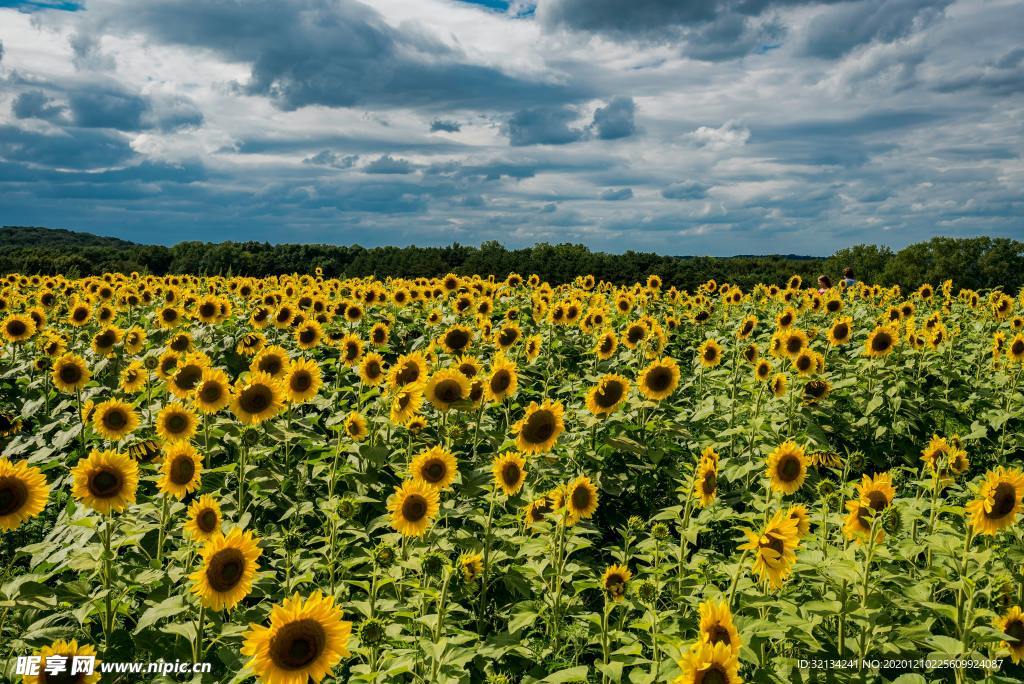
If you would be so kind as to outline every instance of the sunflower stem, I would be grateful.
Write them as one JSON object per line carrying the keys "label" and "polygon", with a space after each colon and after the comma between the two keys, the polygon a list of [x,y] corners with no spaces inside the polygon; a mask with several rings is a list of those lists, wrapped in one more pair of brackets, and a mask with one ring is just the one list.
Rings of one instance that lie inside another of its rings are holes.
{"label": "sunflower stem", "polygon": [[749,549],[744,551],[740,559],[734,572],[728,596],[728,604],[731,611],[734,604],[734,600],[738,586],[738,582],[742,569],[749,554]]}
{"label": "sunflower stem", "polygon": [[158,535],[157,553],[156,558],[158,564],[162,562],[164,545],[165,545],[167,520],[169,508],[169,495],[165,493],[162,498],[161,512]]}
{"label": "sunflower stem", "polygon": [[104,653],[108,649],[110,637],[113,630],[112,578],[112,546],[111,542],[113,519],[109,512],[103,515],[103,532],[102,536],[103,546],[103,559],[102,566],[103,570],[104,600],[105,607],[103,628],[104,638]]}
{"label": "sunflower stem", "polygon": [[440,665],[440,660],[438,656],[436,647],[440,640],[442,635],[449,586],[452,574],[451,568],[447,568],[445,572],[443,581],[437,604],[438,613],[433,635],[433,641],[431,673],[430,682],[437,682],[437,676]]}
{"label": "sunflower stem", "polygon": [[196,663],[200,662],[203,656],[203,643],[205,623],[205,607],[200,601],[200,605],[196,621],[196,634],[195,641],[193,645],[193,662]]}
{"label": "sunflower stem", "polygon": [[487,518],[486,518],[483,559],[483,566],[481,576],[481,585],[477,618],[477,632],[483,635],[483,626],[486,603],[490,560],[491,538],[493,514],[497,497],[497,484],[495,483],[492,488]]}

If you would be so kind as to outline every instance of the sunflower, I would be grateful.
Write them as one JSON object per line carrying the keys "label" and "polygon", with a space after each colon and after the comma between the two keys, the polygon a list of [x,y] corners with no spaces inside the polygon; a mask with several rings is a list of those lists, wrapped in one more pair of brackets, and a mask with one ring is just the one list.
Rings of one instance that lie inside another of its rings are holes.
{"label": "sunflower", "polygon": [[319,345],[323,335],[323,331],[319,323],[315,320],[308,320],[303,323],[295,330],[294,335],[296,341],[296,345],[301,349],[306,350],[312,349]]}
{"label": "sunflower", "polygon": [[565,498],[564,503],[570,522],[591,518],[597,508],[599,498],[597,489],[587,476],[579,476],[566,485],[564,493]]}
{"label": "sunflower", "polygon": [[468,584],[475,582],[482,574],[484,569],[483,558],[481,554],[477,552],[468,552],[460,555],[457,562],[458,567],[462,574],[464,581]]}
{"label": "sunflower", "polygon": [[787,514],[793,519],[797,521],[798,531],[798,535],[801,539],[808,534],[810,529],[810,515],[807,507],[803,504],[797,504],[792,506],[787,510]]}
{"label": "sunflower", "polygon": [[505,399],[516,394],[518,383],[518,378],[516,364],[500,355],[494,362],[489,375],[484,384],[484,392],[488,401],[499,403]]}
{"label": "sunflower", "polygon": [[550,500],[547,496],[543,496],[526,505],[523,510],[523,516],[525,524],[531,527],[545,520],[554,509]]}
{"label": "sunflower", "polygon": [[0,324],[0,333],[7,342],[18,344],[22,343],[30,339],[36,332],[36,325],[32,318],[28,316],[19,314],[13,314],[6,317]]}
{"label": "sunflower", "polygon": [[993,626],[1000,632],[1007,635],[1008,639],[1001,642],[1000,646],[1009,650],[1010,656],[1015,664],[1019,664],[1024,658],[1024,616],[1019,605],[1013,605],[1005,615],[996,618],[993,622]]}
{"label": "sunflower", "polygon": [[341,360],[346,366],[353,367],[360,363],[364,350],[363,343],[356,334],[348,333],[337,344],[340,350]]}
{"label": "sunflower", "polygon": [[602,586],[606,596],[610,600],[614,602],[620,602],[624,600],[628,583],[632,577],[631,572],[626,565],[612,564],[605,571],[602,578]]}
{"label": "sunflower", "polygon": [[429,527],[433,517],[437,515],[439,508],[439,494],[438,490],[421,481],[407,480],[399,487],[395,487],[394,493],[388,502],[388,509],[391,514],[391,523],[393,528],[404,536],[411,536],[418,537],[423,535]]}
{"label": "sunflower", "polygon": [[756,381],[763,382],[767,380],[773,371],[773,367],[770,361],[766,359],[758,359],[754,368],[754,376]]}
{"label": "sunflower", "polygon": [[0,530],[16,530],[22,523],[34,517],[43,511],[48,499],[49,489],[44,476],[39,469],[28,465],[24,460],[14,463],[7,458],[0,458]]}
{"label": "sunflower", "polygon": [[413,481],[422,483],[438,490],[448,489],[454,481],[458,473],[457,462],[453,454],[439,446],[435,446],[420,453],[413,460],[410,466],[410,475]]}
{"label": "sunflower", "polygon": [[767,460],[766,475],[769,479],[772,490],[783,494],[791,494],[797,491],[803,483],[807,474],[807,459],[803,448],[791,440],[785,442],[772,451]]}
{"label": "sunflower", "polygon": [[158,490],[180,499],[198,488],[201,482],[202,462],[202,457],[189,442],[179,441],[165,447],[165,455],[161,468],[162,476],[158,484]]}
{"label": "sunflower", "polygon": [[929,443],[922,452],[921,459],[925,462],[932,473],[942,479],[958,476],[966,472],[970,464],[965,450],[937,435],[933,435]]}
{"label": "sunflower", "polygon": [[[895,497],[895,491],[889,473],[881,473],[873,476],[863,475],[862,480],[857,486],[859,498],[845,502],[848,513],[843,530],[847,538],[862,541],[866,540],[870,535],[873,518],[891,505]],[[876,542],[880,542],[884,536],[880,525],[876,525]]]}
{"label": "sunflower", "polygon": [[740,635],[734,624],[730,608],[726,601],[717,602],[709,599],[699,604],[699,642],[713,645],[724,644],[738,657],[742,644]]}
{"label": "sunflower", "polygon": [[1015,362],[1024,363],[1024,334],[1018,333],[1009,343],[1007,346],[1007,357]]}
{"label": "sunflower", "polygon": [[203,372],[210,364],[209,358],[201,352],[189,352],[179,359],[174,372],[168,383],[168,390],[179,399],[184,399],[192,397],[203,376]]}
{"label": "sunflower", "polygon": [[892,352],[899,341],[899,335],[896,328],[888,325],[880,325],[873,330],[869,335],[865,343],[864,354],[870,357],[880,357],[885,356]]}
{"label": "sunflower", "polygon": [[[101,671],[98,665],[101,661],[96,656],[96,650],[90,645],[85,644],[79,645],[77,640],[66,641],[58,640],[41,648],[37,653],[41,662],[38,674],[32,675],[23,675],[22,684],[54,684],[58,682],[70,684],[94,684],[100,681]],[[92,658],[93,670],[91,674],[80,672],[70,676],[71,665],[76,657],[85,658]],[[52,657],[65,664],[66,671],[51,675],[45,669],[47,662]]]}
{"label": "sunflower", "polygon": [[564,423],[563,419],[564,409],[562,403],[546,400],[541,404],[532,401],[524,417],[513,425],[512,431],[516,436],[516,442],[518,450],[527,455],[538,454],[551,450],[564,429]]}
{"label": "sunflower", "polygon": [[469,399],[471,387],[468,379],[456,369],[442,369],[432,374],[424,389],[425,396],[431,404],[441,411],[447,411],[460,402]]}
{"label": "sunflower", "polygon": [[73,496],[81,501],[88,507],[102,514],[123,510],[135,501],[139,475],[138,465],[126,455],[118,452],[93,450],[87,458],[80,459],[72,470],[73,482]]}
{"label": "sunflower", "polygon": [[81,357],[71,353],[66,353],[54,362],[52,373],[52,381],[55,387],[66,393],[73,393],[83,388],[88,382],[91,376],[85,362]]}
{"label": "sunflower", "polygon": [[1010,469],[1000,466],[986,474],[979,491],[979,497],[966,505],[965,509],[975,534],[992,535],[1014,523],[1018,512],[1021,510],[1021,502],[1024,495],[1024,476],[1019,469]]}
{"label": "sunflower", "polygon": [[718,476],[718,464],[716,460],[701,458],[697,465],[693,487],[694,491],[694,496],[698,499],[700,507],[706,507],[713,503],[717,492]]}
{"label": "sunflower", "polygon": [[249,369],[252,373],[260,372],[265,373],[274,378],[281,378],[284,374],[289,364],[289,358],[286,350],[278,345],[275,345],[264,348],[258,352],[250,364]]}
{"label": "sunflower", "polygon": [[665,357],[653,361],[642,370],[637,380],[639,391],[647,398],[654,401],[660,401],[671,395],[678,386],[680,375],[679,367],[675,360],[669,357]]}
{"label": "sunflower", "polygon": [[586,399],[586,407],[593,414],[598,416],[613,414],[629,395],[631,384],[625,377],[615,374],[605,374],[594,387],[589,390]]}
{"label": "sunflower", "polygon": [[286,399],[293,404],[307,401],[316,396],[322,384],[320,368],[315,361],[308,359],[298,359],[289,363],[281,382]]}
{"label": "sunflower", "polygon": [[177,402],[173,402],[162,408],[156,418],[156,432],[164,440],[168,442],[191,439],[196,434],[198,421],[194,412]]}
{"label": "sunflower", "polygon": [[208,414],[216,413],[228,405],[231,400],[231,389],[226,372],[216,368],[208,367],[203,369],[202,375],[194,391],[193,398],[196,407],[201,413]]}
{"label": "sunflower", "polygon": [[283,409],[282,390],[277,380],[269,374],[262,372],[256,372],[250,374],[245,382],[240,381],[236,382],[230,409],[243,424],[258,424],[271,418]]}
{"label": "sunflower", "polygon": [[852,318],[847,316],[836,319],[832,324],[828,332],[828,339],[830,344],[834,346],[839,346],[847,344],[850,340],[852,336]]}
{"label": "sunflower", "polygon": [[418,414],[423,401],[423,397],[420,384],[403,386],[396,390],[391,402],[390,415],[391,422],[401,425],[405,425]]}
{"label": "sunflower", "polygon": [[262,553],[251,531],[243,531],[236,526],[226,536],[217,532],[201,549],[202,567],[189,576],[192,582],[191,590],[206,608],[218,611],[231,609],[250,593],[255,575],[258,569],[257,560]]}
{"label": "sunflower", "polygon": [[830,384],[824,380],[810,380],[804,384],[803,391],[803,402],[808,405],[813,405],[827,398],[831,390]]}
{"label": "sunflower", "polygon": [[259,333],[248,333],[240,339],[235,348],[237,353],[244,356],[255,356],[260,350],[264,348],[266,341],[265,337]]}
{"label": "sunflower", "polygon": [[470,347],[473,337],[473,333],[471,329],[463,325],[453,325],[438,339],[438,343],[450,354],[460,354]]}
{"label": "sunflower", "polygon": [[190,505],[187,512],[188,520],[184,526],[184,531],[187,536],[197,541],[207,542],[220,533],[222,518],[219,502],[211,495],[205,493]]}
{"label": "sunflower", "polygon": [[698,358],[701,365],[705,368],[712,368],[716,367],[721,363],[723,351],[721,345],[714,339],[706,339],[698,348]]}
{"label": "sunflower", "polygon": [[120,377],[120,386],[122,391],[129,394],[136,394],[145,386],[147,379],[147,373],[142,363],[138,360],[134,360],[122,370]]}
{"label": "sunflower", "polygon": [[0,437],[8,437],[19,433],[23,427],[23,423],[21,418],[13,413],[5,412],[0,412]]}
{"label": "sunflower", "polygon": [[95,431],[110,441],[117,441],[124,438],[133,432],[138,425],[139,421],[136,411],[128,404],[114,399],[100,403],[96,406],[93,413],[92,420]]}
{"label": "sunflower", "polygon": [[417,383],[423,380],[429,371],[427,362],[422,352],[413,352],[399,357],[389,372],[389,382],[394,388]]}
{"label": "sunflower", "polygon": [[771,382],[771,391],[776,398],[780,398],[784,396],[787,390],[787,380],[784,374],[781,373],[774,376]]}
{"label": "sunflower", "polygon": [[527,338],[526,343],[526,353],[527,361],[532,363],[540,354],[542,347],[542,337],[538,334],[534,334]]}
{"label": "sunflower", "polygon": [[366,419],[357,411],[352,411],[346,418],[343,425],[345,434],[355,442],[360,442],[364,440],[368,434],[368,429]]}
{"label": "sunflower", "polygon": [[782,511],[777,511],[760,533],[747,529],[743,530],[748,542],[737,548],[746,551],[753,551],[755,555],[753,569],[758,575],[761,581],[768,582],[774,590],[780,588],[790,573],[795,562],[795,550],[799,543],[798,522]]}
{"label": "sunflower", "polygon": [[682,671],[681,675],[674,680],[673,684],[742,684],[742,680],[739,675],[739,660],[728,644],[723,642],[712,644],[705,642],[698,642],[693,645],[683,657],[679,664]]}
{"label": "sunflower", "polygon": [[359,374],[363,383],[370,386],[376,386],[381,384],[385,378],[385,365],[383,356],[376,352],[370,352],[361,358],[359,369]]}
{"label": "sunflower", "polygon": [[781,353],[793,360],[802,353],[808,347],[809,341],[807,333],[802,330],[795,328],[787,329],[780,334],[781,349]]}
{"label": "sunflower", "polygon": [[520,490],[525,482],[526,477],[525,458],[517,452],[511,451],[498,456],[493,460],[492,469],[495,486],[499,488],[508,496],[512,496]]}
{"label": "sunflower", "polygon": [[598,338],[593,350],[598,359],[602,360],[606,360],[612,357],[617,349],[618,341],[614,332],[607,330]]}

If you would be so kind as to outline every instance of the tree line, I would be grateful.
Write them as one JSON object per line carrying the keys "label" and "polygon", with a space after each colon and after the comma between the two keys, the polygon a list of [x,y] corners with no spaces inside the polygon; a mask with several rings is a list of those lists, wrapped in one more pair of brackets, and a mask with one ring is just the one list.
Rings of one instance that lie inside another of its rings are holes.
{"label": "tree line", "polygon": [[622,254],[599,253],[577,244],[540,244],[520,249],[509,249],[492,240],[476,247],[457,244],[441,247],[372,247],[317,244],[275,244],[256,242],[182,242],[173,246],[145,245],[86,233],[31,227],[0,227],[0,273],[55,274],[77,277],[105,272],[261,276],[311,272],[319,266],[327,277],[432,277],[448,273],[496,275],[499,279],[514,271],[524,276],[535,273],[551,283],[569,282],[579,274],[593,274],[596,278],[619,284],[634,282],[649,274],[658,274],[666,285],[691,290],[710,278],[748,288],[759,282],[782,284],[795,273],[811,284],[821,273],[838,282],[845,268],[850,267],[858,280],[913,289],[925,282],[936,284],[950,277],[957,286],[978,289],[998,287],[1015,292],[1024,285],[1024,242],[1005,238],[935,238],[895,251],[883,246],[862,245],[841,249],[829,257],[804,257],[792,255],[709,257],[668,256],[630,250]]}

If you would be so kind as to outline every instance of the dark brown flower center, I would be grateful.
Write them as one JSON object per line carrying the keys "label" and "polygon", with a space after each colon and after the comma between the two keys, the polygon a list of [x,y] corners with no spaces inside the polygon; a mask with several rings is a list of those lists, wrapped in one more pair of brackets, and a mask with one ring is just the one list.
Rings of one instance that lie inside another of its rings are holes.
{"label": "dark brown flower center", "polygon": [[26,324],[22,321],[18,319],[13,319],[7,323],[7,332],[13,337],[19,337],[25,334],[28,329]]}
{"label": "dark brown flower center", "polygon": [[1024,621],[1016,618],[1008,623],[1003,630],[1004,632],[1012,637],[1008,642],[1012,647],[1018,647],[1024,644]]}
{"label": "dark brown flower center", "polygon": [[420,376],[420,368],[416,363],[407,361],[403,366],[397,375],[398,384],[403,385],[409,384],[417,381]]}
{"label": "dark brown flower center", "polygon": [[511,384],[511,375],[507,369],[501,369],[493,374],[490,379],[489,385],[492,392],[496,394],[500,394],[506,391]]}
{"label": "dark brown flower center", "polygon": [[518,484],[521,476],[521,470],[518,464],[514,462],[507,462],[502,466],[501,473],[501,478],[506,487],[513,487]]}
{"label": "dark brown flower center", "polygon": [[111,431],[119,431],[125,428],[128,423],[128,417],[126,412],[122,408],[118,407],[109,409],[105,411],[101,419],[103,426]]}
{"label": "dark brown flower center", "polygon": [[28,500],[29,496],[29,491],[25,482],[19,478],[13,477],[4,477],[0,479],[0,516],[5,516],[13,514],[20,510]]}
{"label": "dark brown flower center", "polygon": [[622,383],[616,380],[610,380],[603,383],[598,389],[594,396],[595,402],[599,407],[607,409],[615,406],[622,400],[624,393],[624,387]]}
{"label": "dark brown flower center", "polygon": [[880,352],[887,351],[892,345],[892,338],[890,334],[883,331],[874,336],[871,341],[871,347],[873,351]]}
{"label": "dark brown flower center", "polygon": [[451,404],[463,398],[461,385],[457,381],[450,379],[446,379],[437,383],[435,387],[435,396],[444,403]]}
{"label": "dark brown flower center", "polygon": [[202,374],[202,368],[195,364],[189,364],[179,369],[174,379],[176,386],[185,390],[191,390],[197,385],[201,378]]}
{"label": "dark brown flower center", "polygon": [[411,494],[404,499],[401,510],[403,519],[413,523],[419,522],[427,515],[428,507],[426,499],[422,496],[418,494]]}
{"label": "dark brown flower center", "polygon": [[122,473],[118,470],[106,467],[97,470],[90,475],[88,480],[87,487],[91,495],[96,498],[101,499],[112,498],[119,495],[123,489],[124,481]]}
{"label": "dark brown flower center", "polygon": [[571,495],[571,501],[574,509],[579,510],[585,510],[590,507],[592,500],[591,493],[588,488],[580,484],[579,486],[575,487]]}
{"label": "dark brown flower center", "polygon": [[221,400],[224,394],[224,389],[218,382],[206,382],[201,388],[199,392],[200,402],[208,404],[213,404]]}
{"label": "dark brown flower center", "polygon": [[189,423],[188,418],[182,413],[173,413],[165,417],[164,424],[166,431],[172,434],[180,434],[187,431]]}
{"label": "dark brown flower center", "polygon": [[445,342],[446,346],[454,351],[459,351],[468,345],[470,337],[468,333],[461,329],[456,328],[448,331],[445,336]]}
{"label": "dark brown flower center", "polygon": [[421,475],[423,479],[432,484],[440,483],[445,477],[447,473],[447,466],[441,459],[431,459],[424,464],[421,469]]}
{"label": "dark brown flower center", "polygon": [[708,629],[707,632],[708,639],[711,644],[723,643],[728,645],[731,644],[731,639],[729,631],[725,627],[718,623],[716,623]]}
{"label": "dark brown flower center", "polygon": [[546,409],[542,409],[535,412],[528,418],[522,430],[522,434],[526,441],[536,444],[545,442],[551,437],[554,432],[556,423],[555,417],[551,411]]}
{"label": "dark brown flower center", "polygon": [[271,406],[273,398],[273,394],[271,389],[265,385],[259,384],[245,388],[239,396],[239,404],[244,411],[251,414],[258,414],[266,410]]}
{"label": "dark brown flower center", "polygon": [[711,665],[708,669],[698,672],[695,680],[695,684],[729,684],[729,676],[721,666],[716,663]]}
{"label": "dark brown flower center", "polygon": [[262,356],[258,363],[258,369],[271,375],[275,376],[280,373],[283,367],[283,360],[280,356],[273,354],[269,354]]}
{"label": "dark brown flower center", "polygon": [[279,668],[290,671],[301,670],[308,667],[321,657],[325,649],[327,641],[327,635],[320,623],[313,619],[303,619],[284,625],[271,641],[269,648],[271,660]]}
{"label": "dark brown flower center", "polygon": [[710,495],[715,493],[717,485],[717,475],[713,471],[709,471],[704,476],[702,483],[702,492],[706,495]]}
{"label": "dark brown flower center", "polygon": [[670,387],[672,379],[672,374],[669,368],[662,366],[657,366],[650,371],[646,377],[646,384],[649,389],[654,392],[664,392]]}
{"label": "dark brown flower center", "polygon": [[991,510],[985,516],[992,519],[997,519],[1002,518],[1014,511],[1017,501],[1017,497],[1016,492],[1012,484],[1005,482],[1000,482],[992,495],[992,505]]}
{"label": "dark brown flower center", "polygon": [[83,375],[82,370],[77,364],[66,364],[61,366],[59,372],[59,376],[62,382],[69,385],[74,385],[81,381]]}
{"label": "dark brown flower center", "polygon": [[194,461],[189,456],[182,455],[175,458],[170,467],[169,476],[170,480],[176,485],[182,486],[191,483],[196,470]]}
{"label": "dark brown flower center", "polygon": [[305,370],[294,372],[290,379],[290,387],[293,392],[306,392],[311,388],[313,381],[311,374]]}
{"label": "dark brown flower center", "polygon": [[799,476],[801,472],[801,464],[799,459],[793,455],[786,455],[782,457],[777,466],[777,472],[779,479],[785,482],[791,482],[796,480]]}
{"label": "dark brown flower center", "polygon": [[207,508],[200,512],[196,518],[196,523],[199,529],[206,533],[210,533],[215,530],[218,522],[218,517],[216,512],[212,509]]}
{"label": "dark brown flower center", "polygon": [[246,566],[246,560],[241,550],[234,548],[225,548],[215,553],[207,563],[206,576],[211,588],[216,592],[223,593],[231,590],[242,580]]}

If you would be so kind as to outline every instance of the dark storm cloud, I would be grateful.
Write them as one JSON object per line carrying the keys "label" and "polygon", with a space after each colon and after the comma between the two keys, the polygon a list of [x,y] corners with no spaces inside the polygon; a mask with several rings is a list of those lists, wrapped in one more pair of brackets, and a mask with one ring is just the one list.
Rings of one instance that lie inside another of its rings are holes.
{"label": "dark storm cloud", "polygon": [[593,124],[598,138],[610,140],[631,136],[636,131],[635,120],[635,104],[632,98],[619,96],[612,99],[607,106],[598,108],[594,113]]}
{"label": "dark storm cloud", "polygon": [[439,131],[452,133],[461,131],[461,124],[456,121],[439,119],[436,119],[431,122],[430,131],[435,132]]}
{"label": "dark storm cloud", "polygon": [[463,53],[422,30],[393,28],[373,8],[353,0],[252,0],[246,3],[224,0],[197,3],[187,0],[153,0],[133,6],[132,11],[108,16],[108,21],[141,31],[158,41],[210,49],[232,60],[251,63],[250,80],[241,86],[245,93],[269,96],[280,107],[287,110],[313,105],[344,107],[376,105],[452,109],[478,107],[502,109],[558,101],[568,101],[586,98],[590,89],[580,84],[567,85],[515,77],[495,68],[471,63]]}
{"label": "dark storm cloud", "polygon": [[42,91],[38,90],[21,92],[13,99],[11,110],[15,117],[19,119],[38,119],[52,121],[59,119],[66,110],[65,106],[57,103]]}
{"label": "dark storm cloud", "polygon": [[0,125],[0,157],[9,161],[18,161],[58,168],[88,169],[114,166],[130,159],[136,155],[124,137],[114,132],[85,129],[66,129],[56,134],[45,134],[8,125]]}
{"label": "dark storm cloud", "polygon": [[942,17],[952,0],[863,0],[859,2],[846,3],[815,17],[806,29],[801,51],[805,55],[830,59],[836,59],[862,45],[874,42],[890,42],[905,37]]}

